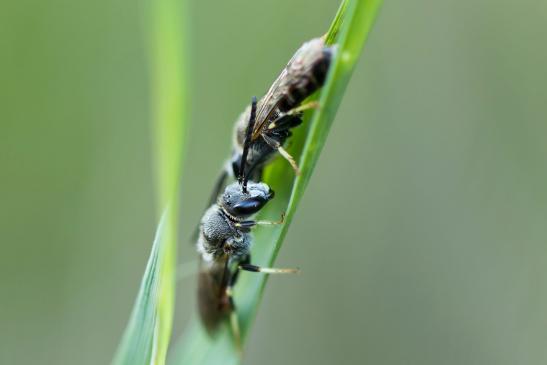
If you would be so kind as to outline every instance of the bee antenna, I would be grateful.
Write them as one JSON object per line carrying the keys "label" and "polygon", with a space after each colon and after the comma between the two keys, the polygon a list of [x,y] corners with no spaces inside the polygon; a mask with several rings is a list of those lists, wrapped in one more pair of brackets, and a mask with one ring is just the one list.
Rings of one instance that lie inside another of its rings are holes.
{"label": "bee antenna", "polygon": [[251,109],[249,121],[246,132],[240,166],[238,179],[242,187],[243,192],[246,193],[247,189],[248,176],[246,176],[245,171],[246,160],[251,142],[252,133],[256,119],[257,100],[256,96],[253,96],[252,99]]}

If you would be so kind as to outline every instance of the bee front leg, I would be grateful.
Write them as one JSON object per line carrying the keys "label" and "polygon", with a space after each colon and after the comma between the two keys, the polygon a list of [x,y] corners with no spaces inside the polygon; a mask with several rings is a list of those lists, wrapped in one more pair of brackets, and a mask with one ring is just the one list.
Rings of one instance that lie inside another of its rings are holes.
{"label": "bee front leg", "polygon": [[234,223],[237,228],[248,228],[246,229],[252,228],[258,225],[277,225],[282,224],[284,223],[285,215],[283,212],[279,221],[260,221],[250,220],[238,222]]}

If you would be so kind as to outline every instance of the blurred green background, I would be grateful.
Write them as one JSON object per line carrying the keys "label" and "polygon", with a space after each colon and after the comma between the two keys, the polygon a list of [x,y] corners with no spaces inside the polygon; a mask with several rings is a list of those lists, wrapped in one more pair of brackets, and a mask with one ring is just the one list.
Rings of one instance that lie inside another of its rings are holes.
{"label": "blurred green background", "polygon": [[[277,261],[279,266],[299,266],[304,273],[296,278],[277,277],[270,280],[248,347],[248,363],[273,364],[538,364],[547,362],[547,108],[545,86],[547,82],[547,3],[543,1],[398,1],[386,1],[350,84],[320,162]],[[0,5],[0,287],[0,364],[109,364],[128,319],[148,255],[156,222],[151,151],[149,60],[146,47],[148,15],[143,1],[4,0]],[[217,173],[230,148],[232,122],[252,95],[263,93],[299,44],[326,31],[339,3],[333,0],[192,2],[191,66],[192,119],[184,180],[181,262],[193,261],[196,256],[186,238],[198,220]],[[194,309],[194,279],[179,282],[175,338]]]}

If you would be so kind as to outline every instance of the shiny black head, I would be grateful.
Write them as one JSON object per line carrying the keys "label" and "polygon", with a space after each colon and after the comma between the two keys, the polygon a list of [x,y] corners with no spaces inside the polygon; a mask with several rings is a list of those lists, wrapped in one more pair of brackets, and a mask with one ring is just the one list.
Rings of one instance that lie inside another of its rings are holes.
{"label": "shiny black head", "polygon": [[274,197],[274,193],[266,183],[256,183],[248,180],[246,192],[242,188],[237,182],[228,185],[219,200],[219,205],[231,215],[241,218],[245,218],[254,214],[264,207],[265,204]]}

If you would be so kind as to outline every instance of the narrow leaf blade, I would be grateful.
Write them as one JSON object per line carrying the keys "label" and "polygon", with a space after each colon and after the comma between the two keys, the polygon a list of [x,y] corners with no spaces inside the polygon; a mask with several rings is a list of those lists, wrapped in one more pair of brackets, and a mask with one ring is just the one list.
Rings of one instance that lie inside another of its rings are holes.
{"label": "narrow leaf blade", "polygon": [[153,129],[155,136],[155,146],[158,211],[164,210],[136,301],[121,343],[113,361],[113,365],[164,365],[173,325],[175,289],[175,276],[178,218],[179,214],[179,194],[185,136],[185,130],[189,104],[186,83],[186,58],[184,53],[186,41],[186,11],[187,0],[153,0],[148,5],[149,24],[148,43],[150,56],[153,118]]}
{"label": "narrow leaf blade", "polygon": [[166,215],[164,215],[159,223],[151,252],[129,322],[117,352],[112,363],[118,365],[150,364],[155,352],[154,350],[157,336],[157,317],[159,282],[161,262],[161,248],[164,244],[165,234],[165,221]]}

